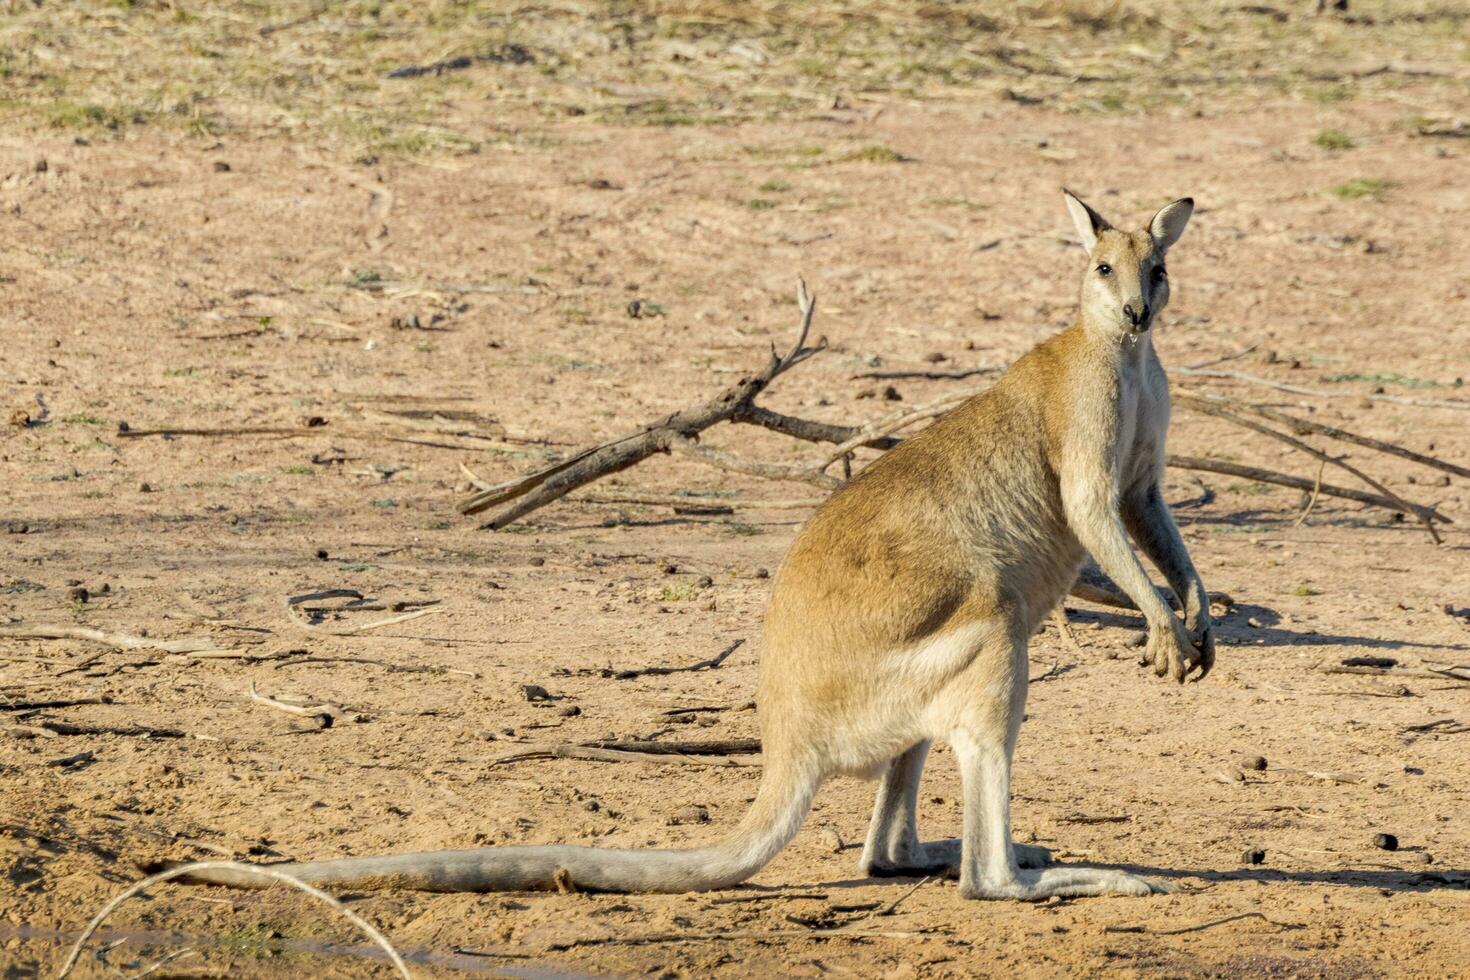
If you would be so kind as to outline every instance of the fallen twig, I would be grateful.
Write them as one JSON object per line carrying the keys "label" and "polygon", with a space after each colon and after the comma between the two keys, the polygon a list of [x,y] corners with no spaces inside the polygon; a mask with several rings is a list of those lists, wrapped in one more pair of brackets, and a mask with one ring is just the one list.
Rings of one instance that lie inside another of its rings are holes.
{"label": "fallen twig", "polygon": [[346,711],[337,705],[326,703],[303,703],[299,704],[262,694],[258,690],[252,680],[248,692],[251,701],[297,716],[310,718],[323,717],[334,722],[338,717],[353,721],[355,713]]}
{"label": "fallen twig", "polygon": [[623,680],[646,676],[660,676],[683,672],[691,672],[708,669],[716,669],[745,643],[744,637],[736,640],[715,656],[686,666],[676,667],[653,666],[612,672],[610,676],[615,679]]}
{"label": "fallen twig", "polygon": [[643,762],[659,764],[673,763],[700,766],[733,767],[752,766],[758,763],[744,761],[728,756],[697,755],[612,749],[563,743],[542,749],[523,752],[501,757],[491,760],[492,765],[546,758],[565,758],[606,762]]}
{"label": "fallen twig", "polygon": [[389,941],[381,932],[335,897],[284,872],[273,868],[230,861],[207,861],[187,864],[162,871],[136,883],[114,897],[96,914],[75,942],[57,975],[57,980],[64,980],[76,966],[86,942],[119,905],[143,892],[150,886],[203,871],[229,871],[260,876],[282,882],[308,894],[336,910],[381,948],[404,980],[413,980],[404,961]]}
{"label": "fallen twig", "polygon": [[1418,453],[1393,443],[1368,437],[1284,412],[1267,406],[1254,404],[1214,394],[1204,396],[1197,393],[1183,393],[1191,397],[1202,397],[1238,412],[1246,412],[1287,426],[1297,435],[1316,434],[1402,458],[1455,475],[1470,477],[1470,469],[1430,456]]}
{"label": "fallen twig", "polygon": [[839,928],[828,930],[799,929],[795,930],[739,931],[701,933],[664,933],[640,936],[616,936],[585,938],[551,944],[546,948],[553,953],[589,946],[610,945],[641,945],[733,940],[758,940],[800,938],[810,940],[883,938],[892,939],[937,939],[949,934],[938,930],[926,931],[888,931]]}
{"label": "fallen twig", "polygon": [[[825,349],[825,339],[808,348],[807,343],[815,307],[803,281],[798,280],[797,302],[802,317],[796,342],[783,356],[772,349],[770,361],[762,371],[746,377],[701,406],[674,413],[631,434],[585,450],[527,477],[496,489],[483,491],[459,504],[460,513],[474,514],[521,497],[485,525],[495,530],[585,484],[631,466],[656,453],[669,451],[675,440],[689,440],[711,426],[740,416],[776,377]],[[752,420],[773,419],[779,416],[750,414]]]}
{"label": "fallen twig", "polygon": [[112,726],[77,724],[59,721],[40,719],[30,719],[31,725],[49,730],[57,735],[71,736],[90,735],[114,735],[128,737],[176,738],[190,738],[189,733],[180,730],[147,726]]}
{"label": "fallen twig", "polygon": [[679,762],[691,764],[728,766],[741,764],[727,757],[739,755],[757,754],[762,750],[759,739],[734,739],[697,742],[596,741],[582,744],[565,743],[529,748],[490,760],[493,765],[548,758],[573,758],[615,762],[637,761],[648,762]]}
{"label": "fallen twig", "polygon": [[[1204,471],[1239,477],[1253,481],[1275,484],[1309,492],[1315,487],[1314,481],[1257,467],[1247,466],[1213,458],[1178,456],[1170,454],[1167,458],[1168,466]],[[1320,493],[1395,511],[1407,510],[1418,517],[1446,523],[1453,523],[1448,517],[1431,507],[1393,499],[1375,494],[1324,483],[1320,487]]]}
{"label": "fallen twig", "polygon": [[19,639],[74,639],[97,643],[119,649],[153,649],[165,652],[182,654],[203,652],[218,653],[226,652],[216,647],[213,641],[207,638],[172,640],[164,640],[115,632],[108,632],[87,627],[63,625],[38,625],[10,624],[0,626],[0,637]]}
{"label": "fallen twig", "polygon": [[1323,474],[1325,470],[1326,460],[1320,463],[1310,496],[1305,507],[1292,526],[1300,527],[1313,510],[1320,495]]}
{"label": "fallen twig", "polygon": [[1259,919],[1275,927],[1287,930],[1304,929],[1304,924],[1275,921],[1260,912],[1246,912],[1209,921],[1192,926],[1165,930],[1155,930],[1142,926],[1105,926],[1103,932],[1108,933],[1139,933],[1157,936],[1177,936],[1201,931],[1225,924],[1246,919]]}
{"label": "fallen twig", "polygon": [[1400,729],[1402,733],[1456,734],[1470,732],[1470,725],[1461,724],[1452,718],[1445,718],[1420,724],[1406,726]]}
{"label": "fallen twig", "polygon": [[1004,368],[991,366],[955,371],[875,371],[851,375],[850,380],[868,379],[877,380],[900,380],[907,379],[930,380],[960,380],[971,377],[1003,372]]}
{"label": "fallen twig", "polygon": [[40,701],[0,702],[0,711],[24,711],[68,707],[83,705],[113,704],[112,697],[105,695],[66,699],[48,700]]}
{"label": "fallen twig", "polygon": [[[1405,500],[1379,481],[1344,460],[1325,453],[1296,438],[1249,419],[1212,400],[1176,392],[1173,397],[1175,402],[1196,411],[1215,416],[1282,442],[1327,464],[1333,465],[1357,477],[1394,503],[1398,509],[1415,514],[1424,526],[1435,543],[1439,545],[1442,541],[1425,509]],[[1314,492],[1321,492],[1322,486],[1319,478],[1314,487]]]}
{"label": "fallen twig", "polygon": [[340,629],[329,629],[312,622],[309,616],[305,615],[300,607],[307,602],[339,598],[348,598],[355,601],[339,608],[345,610],[369,608],[364,605],[365,596],[356,589],[331,589],[288,597],[285,602],[288,613],[292,621],[302,627],[321,634],[339,636],[351,636],[384,626],[393,625],[444,611],[439,606],[418,609],[351,627]]}

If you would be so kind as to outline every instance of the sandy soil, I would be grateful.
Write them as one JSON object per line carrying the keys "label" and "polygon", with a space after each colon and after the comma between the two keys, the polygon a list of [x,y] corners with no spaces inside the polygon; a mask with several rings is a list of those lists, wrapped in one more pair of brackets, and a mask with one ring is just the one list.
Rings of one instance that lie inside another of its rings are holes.
{"label": "sandy soil", "polygon": [[[15,619],[191,638],[266,656],[293,650],[362,662],[202,660],[67,641],[0,641],[7,733],[0,741],[0,957],[13,977],[50,971],[85,920],[150,861],[199,857],[314,858],[407,849],[560,841],[639,846],[703,842],[729,829],[752,795],[759,768],[493,760],[526,744],[637,736],[704,738],[754,736],[753,690],[767,580],[807,511],[760,504],[814,496],[811,488],[742,479],[683,460],[652,460],[597,492],[738,492],[735,516],[680,516],[663,507],[563,502],[500,534],[455,514],[468,467],[493,480],[694,401],[792,336],[794,273],[811,282],[831,350],[780,380],[767,405],[848,423],[888,410],[862,370],[1003,365],[1069,320],[1079,262],[1057,187],[1065,181],[1110,214],[1137,220],[1173,195],[1194,194],[1201,208],[1170,264],[1175,298],[1158,342],[1166,364],[1188,364],[1259,344],[1240,369],[1354,396],[1308,399],[1225,381],[1210,384],[1466,464],[1466,412],[1360,399],[1376,385],[1403,397],[1465,399],[1470,198],[1464,142],[1408,134],[1403,101],[1268,105],[1198,119],[1186,112],[1099,118],[1005,103],[863,104],[799,122],[629,130],[581,120],[527,125],[531,137],[468,155],[350,165],[279,140],[216,140],[144,129],[82,145],[57,134],[0,141],[3,408],[30,417],[3,431],[0,611]],[[1080,654],[1047,629],[1032,647],[1036,669],[1065,668],[1034,689],[1016,766],[1016,832],[1073,860],[1136,868],[1177,885],[1169,897],[979,905],[960,902],[950,881],[864,880],[855,871],[872,785],[834,781],[793,845],[741,891],[685,896],[357,894],[350,904],[421,961],[415,975],[1153,975],[1350,977],[1470,975],[1466,734],[1405,731],[1442,718],[1470,722],[1470,689],[1427,670],[1470,661],[1465,482],[1353,449],[1350,459],[1458,520],[1437,548],[1417,526],[1324,498],[1299,525],[1299,493],[1206,475],[1213,500],[1177,511],[1208,587],[1234,595],[1214,676],[1182,690],[1142,673],[1121,649],[1136,620],[1074,606]],[[141,966],[181,944],[197,950],[164,976],[388,975],[334,945],[361,941],[325,910],[296,895],[173,888],[124,906],[106,928],[130,940],[108,959]],[[344,638],[310,632],[286,616],[287,595],[352,587],[386,603],[439,599],[438,614]],[[1313,475],[1316,466],[1279,446],[1181,410],[1172,449]],[[953,758],[936,751],[920,814],[925,836],[953,836],[960,818]],[[303,695],[361,715],[311,733],[247,696],[252,683],[268,696]],[[411,411],[460,413],[507,444],[494,452],[401,421]],[[767,460],[811,460],[817,451],[751,430],[725,430],[706,441]],[[599,669],[696,662],[742,637],[749,641],[719,670],[616,681]],[[276,428],[278,435],[125,437],[130,428]],[[1346,656],[1396,658],[1386,678],[1324,672]],[[47,737],[40,721],[156,732]],[[945,395],[955,382],[897,381],[905,404]],[[1351,153],[1311,145],[1324,127],[1353,133]],[[1390,182],[1354,199],[1328,190],[1365,176]],[[110,702],[18,711],[16,703],[94,696]],[[1188,503],[1201,487],[1178,471],[1170,497]],[[677,725],[664,713],[690,705],[717,708]],[[520,685],[541,684],[560,700],[529,703]],[[891,147],[905,162],[862,160],[869,146]],[[601,942],[674,934],[688,941]],[[824,935],[843,923],[873,936]]]}

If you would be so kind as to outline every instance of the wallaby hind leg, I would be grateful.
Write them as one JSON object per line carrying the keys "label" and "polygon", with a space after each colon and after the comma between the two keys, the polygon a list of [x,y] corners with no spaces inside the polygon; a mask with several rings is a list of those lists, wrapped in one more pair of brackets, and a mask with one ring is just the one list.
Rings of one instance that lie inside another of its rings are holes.
{"label": "wallaby hind leg", "polygon": [[[919,785],[930,744],[925,740],[891,760],[880,781],[866,843],[860,861],[863,874],[876,877],[905,876],[944,873],[952,877],[958,876],[961,856],[961,840],[951,839],[921,843],[917,833],[916,814]],[[1045,847],[1015,844],[1016,859],[1021,868],[1039,868],[1051,863],[1051,852]]]}
{"label": "wallaby hind leg", "polygon": [[964,799],[962,851],[960,862],[960,895],[965,898],[1041,900],[1054,896],[1143,895],[1167,890],[1163,885],[1141,877],[1115,871],[1076,867],[1021,870],[1011,837],[1010,806],[1011,761],[1024,710],[1026,691],[1026,657],[1024,640],[1018,640],[1006,666],[1009,677],[997,679],[1002,692],[996,700],[977,699],[951,737],[961,775]]}

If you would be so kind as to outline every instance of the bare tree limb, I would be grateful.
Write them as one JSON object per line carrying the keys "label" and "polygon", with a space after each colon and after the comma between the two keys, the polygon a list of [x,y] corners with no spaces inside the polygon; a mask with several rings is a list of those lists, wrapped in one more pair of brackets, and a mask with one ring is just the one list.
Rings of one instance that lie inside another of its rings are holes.
{"label": "bare tree limb", "polygon": [[[1171,455],[1165,460],[1170,467],[1217,473],[1311,492],[1316,485],[1314,481],[1273,471],[1210,458]],[[1419,516],[1446,523],[1453,523],[1449,518],[1430,507],[1400,501],[1374,494],[1324,483],[1320,485],[1320,493],[1395,511],[1405,510],[1405,506]]]}
{"label": "bare tree limb", "polygon": [[1420,454],[1395,444],[1364,436],[1267,407],[1217,395],[1205,395],[1195,392],[1185,392],[1175,389],[1175,399],[1186,398],[1195,401],[1202,399],[1218,403],[1235,411],[1249,413],[1288,426],[1296,435],[1317,434],[1396,456],[1433,468],[1464,477],[1470,477],[1470,469],[1430,456]]}
{"label": "bare tree limb", "polygon": [[[799,278],[797,296],[801,319],[797,340],[785,354],[779,354],[773,345],[769,362],[761,372],[747,376],[706,403],[673,414],[624,437],[588,449],[529,476],[477,494],[459,504],[460,513],[473,514],[522,497],[483,526],[496,530],[585,484],[635,465],[655,453],[668,452],[678,440],[690,441],[707,428],[733,418],[750,407],[754,399],[777,377],[825,349],[825,339],[807,347],[816,302]],[[772,413],[761,416],[763,424],[782,424],[791,421]]]}
{"label": "bare tree limb", "polygon": [[[1443,542],[1433,525],[1432,519],[1422,509],[1399,496],[1377,480],[1343,460],[1323,452],[1296,438],[1244,417],[1210,400],[1187,394],[1175,394],[1174,401],[1200,412],[1218,417],[1282,442],[1327,464],[1335,466],[1355,476],[1395,503],[1398,508],[1413,513],[1425,527],[1434,543],[1439,544]],[[1320,493],[1320,480],[1312,491]]]}

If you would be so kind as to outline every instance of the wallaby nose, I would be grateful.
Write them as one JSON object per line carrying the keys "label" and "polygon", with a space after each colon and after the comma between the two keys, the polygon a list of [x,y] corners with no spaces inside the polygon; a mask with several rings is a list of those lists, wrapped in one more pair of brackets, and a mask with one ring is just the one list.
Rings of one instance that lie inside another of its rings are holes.
{"label": "wallaby nose", "polygon": [[1148,305],[1144,304],[1141,306],[1141,310],[1136,310],[1134,306],[1130,303],[1123,306],[1123,311],[1132,326],[1136,327],[1148,320],[1150,311]]}

